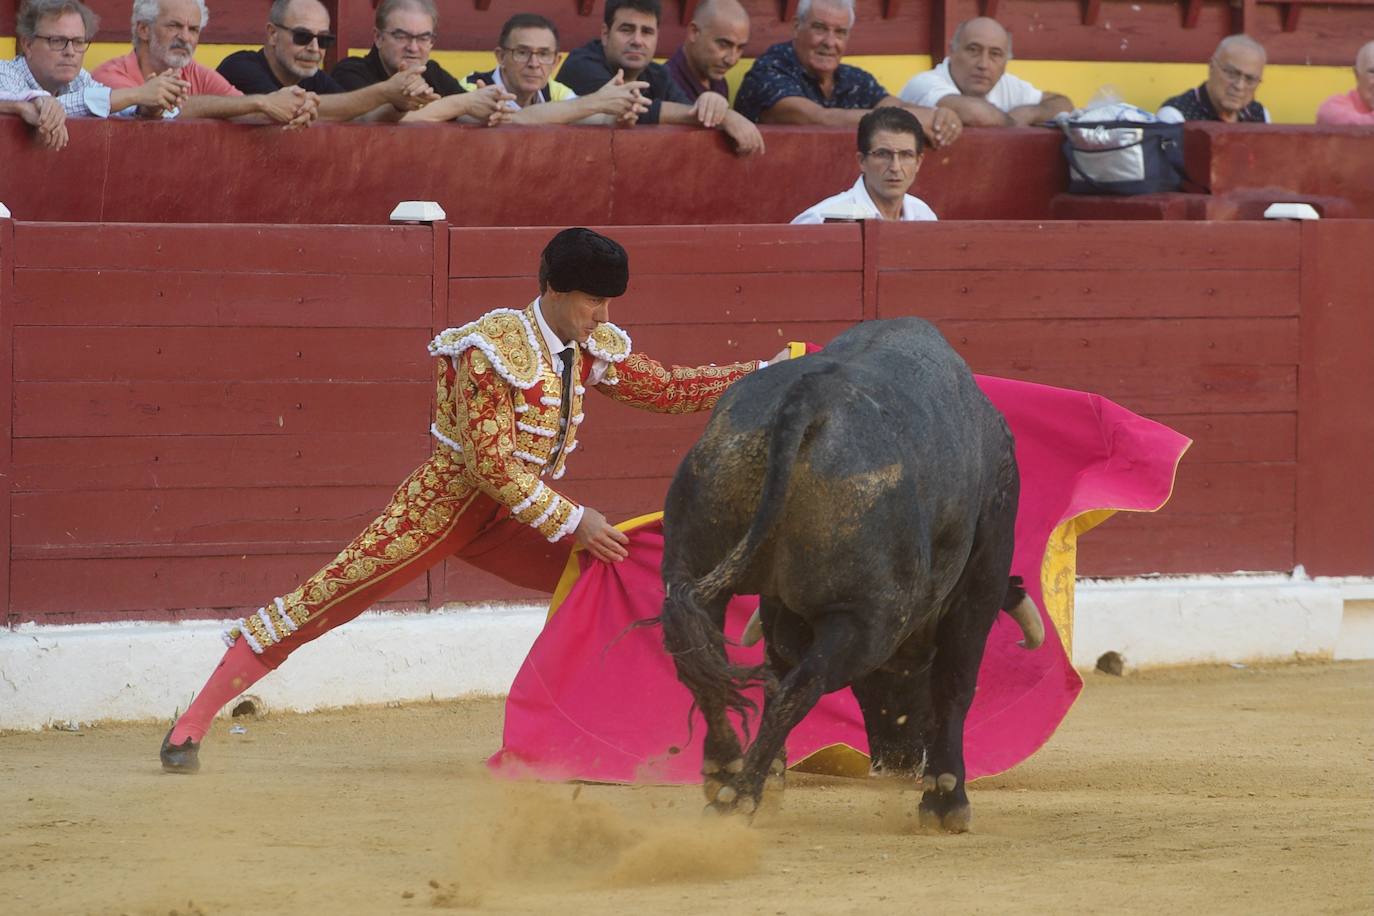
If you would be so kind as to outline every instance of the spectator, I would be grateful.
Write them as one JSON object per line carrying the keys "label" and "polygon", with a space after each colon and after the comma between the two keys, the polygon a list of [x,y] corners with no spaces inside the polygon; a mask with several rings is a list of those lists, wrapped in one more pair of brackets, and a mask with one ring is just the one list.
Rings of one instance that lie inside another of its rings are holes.
{"label": "spectator", "polygon": [[966,126],[1025,126],[1051,120],[1057,113],[1072,111],[1073,103],[1064,95],[1044,92],[1025,81],[1006,73],[1007,62],[1012,58],[1012,39],[1004,27],[991,18],[979,17],[960,24],[952,36],[949,56],[936,68],[913,77],[900,92],[900,99],[913,105],[950,108]]}
{"label": "spectator", "polygon": [[64,148],[69,140],[65,124],[65,111],[52,95],[41,90],[23,90],[12,92],[0,92],[0,114],[16,114],[35,131],[34,140],[42,148],[57,150]]}
{"label": "spectator", "polygon": [[20,7],[16,20],[18,58],[0,62],[0,92],[11,98],[31,97],[35,91],[53,96],[68,116],[106,116],[137,105],[141,114],[156,116],[173,113],[184,99],[188,85],[171,73],[158,74],[139,87],[113,89],[96,81],[82,66],[86,50],[98,27],[98,16],[78,0],[28,0]]}
{"label": "spectator", "polygon": [[1254,99],[1255,91],[1261,82],[1267,54],[1260,44],[1245,34],[1227,36],[1219,44],[1209,64],[1209,76],[1204,84],[1167,100],[1157,113],[1160,120],[1175,123],[1182,121],[1269,122],[1270,118],[1266,108]]}
{"label": "spectator", "polygon": [[[853,126],[869,111],[879,106],[906,105],[886,91],[870,73],[841,62],[855,18],[854,0],[801,0],[793,26],[794,40],[773,45],[759,57],[744,78],[735,101],[736,109],[750,120],[763,123]],[[937,148],[953,143],[963,127],[959,117],[950,109],[908,106]]]}
{"label": "spectator", "polygon": [[503,103],[509,94],[494,88],[483,89],[470,93],[464,84],[429,57],[437,35],[438,15],[433,0],[382,0],[377,8],[374,20],[374,46],[365,57],[342,60],[334,68],[330,76],[346,90],[354,91],[382,84],[402,71],[420,70],[426,84],[437,95],[437,100],[403,116],[404,121],[440,121],[468,119],[492,126],[508,120]]}
{"label": "spectator", "polygon": [[329,31],[330,21],[328,10],[317,0],[273,0],[269,12],[265,46],[257,51],[240,51],[229,55],[219,65],[218,72],[243,93],[268,94],[287,86],[296,86],[318,97],[318,116],[326,120],[395,120],[439,97],[426,83],[421,69],[402,69],[385,81],[349,92],[320,68],[326,50],[337,40]]}
{"label": "spectator", "polygon": [[180,106],[181,117],[228,118],[263,116],[288,127],[307,126],[316,117],[317,101],[298,87],[289,87],[264,95],[245,96],[215,71],[194,61],[194,54],[209,16],[204,0],[134,0],[131,21],[133,49],[130,53],[110,60],[96,68],[92,74],[97,81],[113,88],[136,88],[158,73],[173,72],[189,84],[188,95]]}
{"label": "spectator", "polygon": [[612,79],[594,93],[581,97],[567,86],[550,78],[558,57],[559,39],[556,24],[542,15],[523,13],[510,17],[503,26],[494,51],[498,65],[494,70],[470,73],[465,82],[470,86],[488,85],[496,87],[512,96],[506,103],[513,123],[611,123],[633,124],[650,103],[640,95],[650,85],[646,82],[625,83],[623,78]]}
{"label": "spectator", "polygon": [[868,112],[859,122],[857,134],[857,160],[861,175],[852,188],[818,203],[793,219],[792,224],[821,224],[828,213],[837,211],[853,214],[863,213],[863,218],[902,221],[933,221],[938,217],[922,200],[907,193],[919,170],[925,147],[924,132],[918,119],[908,111],[898,106],[883,106]]}
{"label": "spectator", "polygon": [[724,77],[738,62],[749,40],[750,24],[748,13],[737,0],[705,0],[695,9],[684,43],[666,64],[671,80],[693,104],[704,91],[711,91],[728,98],[728,88]]}
{"label": "spectator", "polygon": [[1317,114],[1316,123],[1326,125],[1374,125],[1374,40],[1361,47],[1356,56],[1354,68],[1356,87],[1347,93],[1335,95],[1327,99],[1320,107]]}
{"label": "spectator", "polygon": [[638,123],[700,124],[705,127],[719,129],[733,141],[739,154],[746,155],[763,151],[763,140],[755,126],[729,108],[728,99],[716,92],[704,91],[693,104],[672,81],[665,66],[653,62],[661,11],[659,0],[606,0],[601,38],[572,51],[556,77],[577,93],[591,93],[620,74],[627,81],[647,81],[650,104]]}

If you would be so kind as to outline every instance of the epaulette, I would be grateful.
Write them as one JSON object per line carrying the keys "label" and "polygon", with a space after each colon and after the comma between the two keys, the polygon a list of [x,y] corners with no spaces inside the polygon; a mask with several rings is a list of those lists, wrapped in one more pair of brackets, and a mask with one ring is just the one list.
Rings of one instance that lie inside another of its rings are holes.
{"label": "epaulette", "polygon": [[631,351],[632,347],[631,339],[627,332],[610,322],[599,323],[584,343],[587,351],[597,358],[612,363],[618,363],[624,361]]}
{"label": "epaulette", "polygon": [[455,359],[472,346],[480,349],[498,373],[515,387],[522,389],[532,388],[540,379],[540,359],[534,331],[522,310],[504,308],[494,310],[465,325],[443,331],[429,345],[429,353],[434,356],[446,356]]}

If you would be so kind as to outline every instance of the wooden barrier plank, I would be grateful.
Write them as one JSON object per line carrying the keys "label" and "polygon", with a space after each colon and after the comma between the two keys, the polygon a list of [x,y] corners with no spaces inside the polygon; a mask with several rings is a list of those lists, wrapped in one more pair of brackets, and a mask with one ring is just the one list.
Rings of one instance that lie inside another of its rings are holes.
{"label": "wooden barrier plank", "polygon": [[[634,274],[625,295],[611,302],[611,320],[627,328],[649,324],[689,325],[767,321],[857,321],[862,318],[859,271],[848,272],[731,274],[708,273],[692,275]],[[449,281],[452,322],[458,323],[478,317],[497,303],[509,303],[511,307],[523,307],[536,293],[525,278],[460,278]]]}
{"label": "wooden barrier plank", "polygon": [[254,487],[350,486],[398,483],[431,452],[432,438],[421,429],[405,432],[354,431],[335,433],[256,435],[193,435],[20,439],[14,441],[13,487],[18,491],[210,487]]}
{"label": "wooden barrier plank", "polygon": [[1012,364],[972,365],[975,372],[1098,393],[1135,412],[1149,417],[1181,413],[1259,413],[1290,412],[1296,409],[1297,389],[1297,369],[1291,366],[1220,366],[1140,367],[1109,365],[1094,367],[1018,368]]}
{"label": "wooden barrier plank", "polygon": [[1123,318],[1284,317],[1298,314],[1299,278],[1297,271],[1264,269],[1176,271],[1129,270],[980,270],[956,271],[926,270],[883,270],[878,275],[879,318],[913,315],[930,318],[999,319],[1013,318]]}
{"label": "wooden barrier plank", "polygon": [[[93,612],[109,615],[104,619],[119,619],[124,611],[130,619],[139,619],[150,609],[176,609],[215,608],[225,611],[211,616],[239,616],[276,596],[286,594],[335,557],[335,552],[310,555],[225,556],[221,557],[23,560],[13,563],[13,611],[22,620],[44,616],[46,622],[62,622],[62,614]],[[427,595],[423,576],[389,597],[396,601],[424,601]]]}
{"label": "wooden barrier plank", "polygon": [[428,275],[401,276],[241,273],[223,271],[19,269],[15,278],[16,324],[44,326],[130,325],[300,327],[313,328],[348,327],[429,328],[430,279]]}
{"label": "wooden barrier plank", "polygon": [[426,226],[322,226],[114,223],[108,224],[19,222],[16,228],[17,264],[25,268],[96,269],[302,273],[376,275],[427,274],[432,266],[431,235]]}
{"label": "wooden barrier plank", "polygon": [[479,569],[461,560],[449,559],[432,569],[432,607],[436,608],[450,602],[472,603],[505,602],[517,601],[547,604],[551,596],[547,593],[516,586],[492,574]]}
{"label": "wooden barrier plank", "polygon": [[367,431],[409,433],[429,427],[431,383],[374,382],[368,383],[308,382],[32,382],[16,385],[14,432],[15,437],[44,437],[210,434],[247,434]]}
{"label": "wooden barrier plank", "polygon": [[1370,292],[1374,290],[1374,221],[1340,220],[1302,226],[1302,360],[1299,396],[1298,451],[1301,469],[1298,483],[1297,558],[1313,575],[1374,575],[1374,476],[1370,472],[1374,449],[1374,310]]}
{"label": "wooden barrier plank", "polygon": [[145,556],[157,555],[158,545],[208,545],[262,541],[285,542],[294,540],[336,542],[339,548],[383,510],[395,487],[390,486],[269,488],[263,487],[135,490],[55,491],[15,494],[12,502],[14,547],[40,547],[60,552],[63,548],[102,545],[133,546],[148,550]]}
{"label": "wooden barrier plank", "polygon": [[1287,572],[1295,566],[1292,519],[1232,519],[1221,516],[1197,516],[1175,517],[1168,506],[1158,514],[1120,512],[1079,540],[1078,569],[1079,576],[1137,576],[1146,571],[1163,574],[1223,574],[1239,571],[1262,572]]}
{"label": "wooden barrier plank", "polygon": [[1001,270],[1140,270],[1160,275],[1179,270],[1297,269],[1297,226],[1271,223],[1141,222],[1102,222],[1006,221],[946,222],[935,223],[904,223],[885,226],[879,240],[880,269]]}
{"label": "wooden barrier plank", "polygon": [[[725,226],[694,225],[672,226],[594,227],[622,243],[629,256],[632,285],[637,277],[652,274],[683,274],[706,273],[757,274],[792,271],[858,271],[862,269],[862,239],[857,224],[798,227],[763,225]],[[450,268],[453,278],[506,277],[526,279],[535,288],[540,252],[561,227],[499,227],[475,229],[455,227],[450,230]]]}
{"label": "wooden barrier plank", "polygon": [[1294,518],[1297,468],[1295,463],[1258,463],[1254,462],[1220,463],[1189,462],[1185,457],[1178,467],[1173,494],[1166,506],[1169,515],[1179,517],[1194,516],[1260,519],[1265,518],[1286,519],[1291,526]]}
{"label": "wooden barrier plank", "polygon": [[99,327],[24,327],[16,330],[16,381],[134,381],[198,379],[204,381],[328,380],[338,378],[354,381],[414,381],[428,377],[432,360],[425,348],[424,335],[415,329],[367,328],[298,328],[276,329],[233,327],[197,328]]}
{"label": "wooden barrier plank", "polygon": [[1201,365],[1297,365],[1299,352],[1296,318],[1256,319],[1064,319],[967,321],[955,319],[935,321],[938,328],[968,362],[980,365],[998,364],[1045,369],[1070,366],[1093,367],[1109,362],[1136,366]]}
{"label": "wooden barrier plank", "polygon": [[1156,415],[1152,418],[1193,439],[1193,444],[1184,456],[1184,463],[1239,462],[1244,461],[1267,462],[1295,462],[1297,454],[1297,415],[1293,413],[1261,413],[1247,414],[1206,413],[1202,414]]}
{"label": "wooden barrier plank", "polygon": [[13,270],[14,256],[14,224],[12,219],[0,219],[0,438],[0,497],[0,625],[8,625],[13,622],[9,615],[10,603],[10,565],[11,491],[14,483],[13,454],[13,408],[14,322],[15,318]]}

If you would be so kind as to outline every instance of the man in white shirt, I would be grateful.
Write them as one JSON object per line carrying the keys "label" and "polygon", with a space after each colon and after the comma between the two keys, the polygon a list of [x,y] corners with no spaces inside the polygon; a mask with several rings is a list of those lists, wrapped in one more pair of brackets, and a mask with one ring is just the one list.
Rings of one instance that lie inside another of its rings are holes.
{"label": "man in white shirt", "polygon": [[1012,54],[1012,36],[992,18],[979,17],[960,24],[952,36],[949,56],[935,69],[913,77],[899,94],[902,100],[915,105],[949,108],[959,115],[965,126],[1025,126],[1051,120],[1057,113],[1072,111],[1073,103],[1063,95],[1041,91],[1029,83],[1004,72]]}
{"label": "man in white shirt", "polygon": [[857,161],[862,174],[851,189],[822,201],[794,218],[791,224],[815,224],[824,222],[828,214],[843,219],[881,219],[897,221],[937,220],[936,215],[922,200],[907,193],[919,170],[926,142],[920,123],[907,109],[892,106],[875,108],[860,120],[857,138],[858,148]]}

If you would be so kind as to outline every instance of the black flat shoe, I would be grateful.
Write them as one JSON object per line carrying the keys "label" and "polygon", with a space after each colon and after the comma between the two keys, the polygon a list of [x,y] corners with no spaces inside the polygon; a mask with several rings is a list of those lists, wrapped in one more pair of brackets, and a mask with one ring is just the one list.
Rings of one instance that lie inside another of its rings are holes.
{"label": "black flat shoe", "polygon": [[197,773],[199,769],[198,751],[199,745],[188,737],[181,745],[170,745],[171,728],[161,744],[160,753],[161,766],[164,772],[189,775]]}

